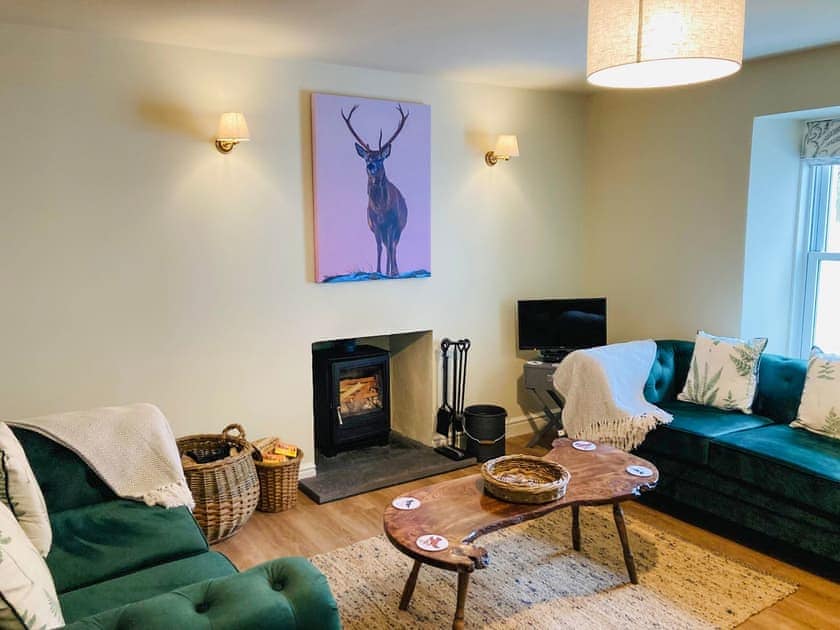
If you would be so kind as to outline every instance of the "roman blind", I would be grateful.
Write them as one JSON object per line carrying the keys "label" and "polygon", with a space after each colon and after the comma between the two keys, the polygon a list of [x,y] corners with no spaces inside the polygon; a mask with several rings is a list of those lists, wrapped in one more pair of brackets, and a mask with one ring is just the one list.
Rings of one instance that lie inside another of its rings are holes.
{"label": "roman blind", "polygon": [[828,120],[806,122],[801,154],[803,159],[815,163],[827,162],[836,163],[840,158],[840,118]]}

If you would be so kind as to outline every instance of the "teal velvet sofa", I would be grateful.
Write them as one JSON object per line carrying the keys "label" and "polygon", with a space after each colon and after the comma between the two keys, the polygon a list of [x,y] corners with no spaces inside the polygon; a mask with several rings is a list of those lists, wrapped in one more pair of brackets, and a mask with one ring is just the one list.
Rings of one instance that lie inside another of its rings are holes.
{"label": "teal velvet sofa", "polygon": [[23,446],[45,498],[53,531],[53,544],[46,561],[54,580],[65,621],[71,629],[189,629],[193,628],[280,629],[340,629],[337,606],[324,576],[304,558],[281,558],[240,573],[224,555],[210,550],[203,534],[187,507],[168,509],[120,499],[77,455],[60,445],[31,431],[13,430]]}
{"label": "teal velvet sofa", "polygon": [[761,358],[757,392],[751,415],[692,404],[676,400],[686,381],[694,344],[686,341],[657,341],[657,354],[645,388],[646,399],[674,415],[673,422],[651,432],[636,453],[654,462],[661,472],[657,491],[650,493],[647,502],[682,514],[697,515],[707,524],[727,532],[736,532],[748,542],[760,541],[762,549],[805,562],[832,577],[840,576],[840,441],[787,426],[796,416],[806,374],[807,361],[768,354]]}

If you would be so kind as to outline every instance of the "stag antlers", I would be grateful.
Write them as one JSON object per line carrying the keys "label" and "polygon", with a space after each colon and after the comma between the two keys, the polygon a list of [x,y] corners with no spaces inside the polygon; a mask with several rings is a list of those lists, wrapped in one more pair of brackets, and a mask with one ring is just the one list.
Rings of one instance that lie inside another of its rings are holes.
{"label": "stag antlers", "polygon": [[[383,135],[382,129],[380,129],[379,140],[379,151],[393,142],[401,132],[411,111],[404,111],[400,103],[396,108],[400,115],[401,119],[394,133],[384,145],[382,141]],[[359,144],[368,152],[372,151],[370,147],[353,128],[350,120],[352,116],[358,108],[358,105],[354,105],[346,116],[342,107],[341,111],[341,115],[350,132]]]}
{"label": "stag antlers", "polygon": [[347,126],[349,130],[356,140],[365,150],[370,151],[369,145],[361,138],[353,128],[350,119],[355,111],[358,109],[358,105],[354,105],[351,109],[348,115],[345,115],[342,107],[341,111],[341,115]]}
{"label": "stag antlers", "polygon": [[400,115],[401,119],[396,130],[389,140],[383,146],[382,141],[382,131],[380,128],[379,146],[380,151],[383,147],[391,144],[401,132],[404,126],[410,112],[406,112],[402,109],[401,104],[398,104],[396,108]]}

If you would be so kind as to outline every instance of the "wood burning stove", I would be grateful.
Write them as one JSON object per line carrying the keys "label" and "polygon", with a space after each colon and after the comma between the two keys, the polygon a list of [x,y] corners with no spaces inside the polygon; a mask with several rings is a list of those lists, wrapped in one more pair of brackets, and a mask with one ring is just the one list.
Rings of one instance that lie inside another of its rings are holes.
{"label": "wood burning stove", "polygon": [[375,444],[387,444],[390,435],[389,352],[372,346],[360,345],[349,347],[345,346],[313,350],[313,382],[316,449],[323,455],[330,457],[338,452]]}

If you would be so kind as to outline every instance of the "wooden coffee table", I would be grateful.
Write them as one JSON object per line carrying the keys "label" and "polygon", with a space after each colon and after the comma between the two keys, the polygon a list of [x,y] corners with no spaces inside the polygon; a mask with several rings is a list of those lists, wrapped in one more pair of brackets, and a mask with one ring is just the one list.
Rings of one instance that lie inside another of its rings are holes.
{"label": "wooden coffee table", "polygon": [[[423,564],[458,573],[456,610],[452,628],[460,630],[464,627],[464,612],[470,573],[488,565],[488,551],[474,543],[480,536],[568,507],[572,509],[572,541],[575,551],[581,548],[579,511],[581,506],[612,504],[614,517],[630,581],[638,584],[634,560],[629,545],[621,503],[655,487],[659,476],[657,469],[648,461],[600,443],[595,451],[580,451],[573,448],[571,440],[563,438],[554,441],[552,449],[544,458],[560,463],[570,471],[571,477],[566,494],[562,499],[541,505],[516,504],[502,501],[484,493],[482,477],[477,474],[428,486],[410,493],[422,503],[418,509],[407,511],[388,506],[384,514],[384,527],[387,537],[395,547],[415,561],[405,585],[399,607],[403,610],[407,609],[414,591],[419,571]],[[449,547],[441,551],[425,551],[416,546],[416,540],[423,534],[438,534],[448,539]],[[654,471],[652,477],[640,478],[625,472],[629,465],[643,465]]]}

